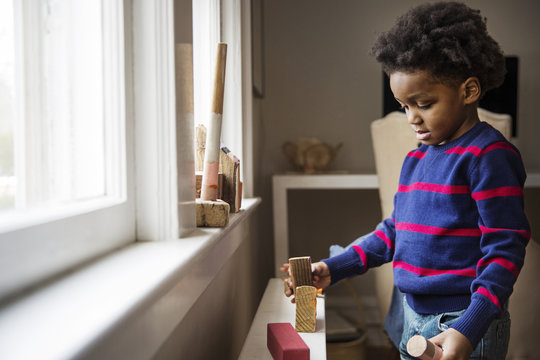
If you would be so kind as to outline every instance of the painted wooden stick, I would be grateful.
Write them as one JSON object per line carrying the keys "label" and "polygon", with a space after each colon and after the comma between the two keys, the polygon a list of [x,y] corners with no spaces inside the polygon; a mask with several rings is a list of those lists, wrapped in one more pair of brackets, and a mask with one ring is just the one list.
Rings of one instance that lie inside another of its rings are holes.
{"label": "painted wooden stick", "polygon": [[420,335],[415,335],[407,342],[407,351],[410,355],[418,358],[422,360],[439,360],[442,356],[443,352],[441,348],[430,341],[424,337]]}
{"label": "painted wooden stick", "polygon": [[218,192],[218,177],[219,165],[220,143],[223,108],[226,61],[227,48],[227,44],[223,43],[219,43],[217,49],[212,107],[211,115],[206,141],[203,174],[201,189],[201,200],[216,201]]}

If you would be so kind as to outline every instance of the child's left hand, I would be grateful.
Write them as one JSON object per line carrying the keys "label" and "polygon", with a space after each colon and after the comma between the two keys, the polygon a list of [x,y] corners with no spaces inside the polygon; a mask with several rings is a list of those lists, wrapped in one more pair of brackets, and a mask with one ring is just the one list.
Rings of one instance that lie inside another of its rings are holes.
{"label": "child's left hand", "polygon": [[470,356],[474,350],[470,341],[462,334],[458,331],[452,328],[450,328],[428,340],[432,341],[436,345],[441,347],[443,350],[443,355],[441,360],[467,360]]}

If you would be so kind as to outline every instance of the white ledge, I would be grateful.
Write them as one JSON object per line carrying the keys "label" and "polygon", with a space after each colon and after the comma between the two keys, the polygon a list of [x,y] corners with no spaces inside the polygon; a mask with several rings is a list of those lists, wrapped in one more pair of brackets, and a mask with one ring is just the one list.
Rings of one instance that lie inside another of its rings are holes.
{"label": "white ledge", "polygon": [[[103,355],[121,354],[131,359],[150,358],[183,318],[190,308],[242,241],[241,236],[228,236],[257,206],[261,199],[244,199],[241,212],[231,215],[229,226],[223,229],[209,228],[198,228],[189,236],[178,240],[134,243],[44,287],[33,293],[9,304],[0,309],[0,358],[5,360],[12,359],[62,359],[91,356],[97,352]],[[153,328],[151,332],[146,331],[149,325]]]}

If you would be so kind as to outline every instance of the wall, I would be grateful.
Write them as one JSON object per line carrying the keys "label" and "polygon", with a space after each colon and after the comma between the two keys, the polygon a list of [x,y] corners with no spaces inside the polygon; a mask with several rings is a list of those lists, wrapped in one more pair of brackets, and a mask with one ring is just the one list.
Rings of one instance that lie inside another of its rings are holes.
{"label": "wall", "polygon": [[[257,194],[271,200],[271,178],[273,174],[292,170],[280,148],[285,141],[294,141],[301,136],[315,136],[333,145],[341,142],[345,143],[333,165],[333,170],[346,170],[352,172],[375,171],[369,127],[370,123],[382,115],[382,75],[380,66],[368,53],[376,34],[391,27],[398,16],[420,1],[383,0],[373,1],[342,0],[338,2],[326,0],[264,0],[264,32],[265,98],[255,100],[257,158]],[[540,154],[537,138],[540,133],[540,122],[537,115],[536,96],[540,91],[540,41],[539,2],[532,0],[510,2],[503,0],[472,0],[467,2],[471,7],[479,8],[488,19],[488,30],[498,40],[505,54],[518,56],[520,60],[518,126],[518,144],[527,167],[538,172],[540,168]],[[379,206],[371,197],[351,193],[349,202],[339,204],[341,210],[328,212],[324,221],[314,221],[327,206],[334,207],[339,194],[323,195],[327,200],[309,208],[300,205],[310,203],[313,192],[306,192],[291,199],[290,206],[299,209],[289,220],[291,241],[301,242],[300,250],[306,254],[320,252],[322,248],[333,243],[347,243],[373,227],[358,219],[372,219]],[[534,234],[540,217],[536,204],[540,198],[540,190],[528,190],[526,204]],[[265,241],[271,242],[271,204],[267,201],[261,212],[265,212]],[[336,227],[341,230],[336,238]],[[306,226],[313,228],[307,234]]]}

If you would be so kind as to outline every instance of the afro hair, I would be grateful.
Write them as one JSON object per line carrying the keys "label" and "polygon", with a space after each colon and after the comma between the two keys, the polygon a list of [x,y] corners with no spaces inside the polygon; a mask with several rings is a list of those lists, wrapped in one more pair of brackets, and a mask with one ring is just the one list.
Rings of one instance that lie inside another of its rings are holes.
{"label": "afro hair", "polygon": [[498,44],[487,32],[486,21],[480,14],[479,10],[472,9],[462,3],[456,2],[438,2],[436,3],[419,5],[398,18],[395,25],[388,31],[379,34],[370,52],[382,65],[385,72],[389,75],[397,71],[403,72],[428,71],[437,80],[447,83],[459,83],[472,76],[479,78],[483,93],[502,84],[506,72],[504,56]]}

